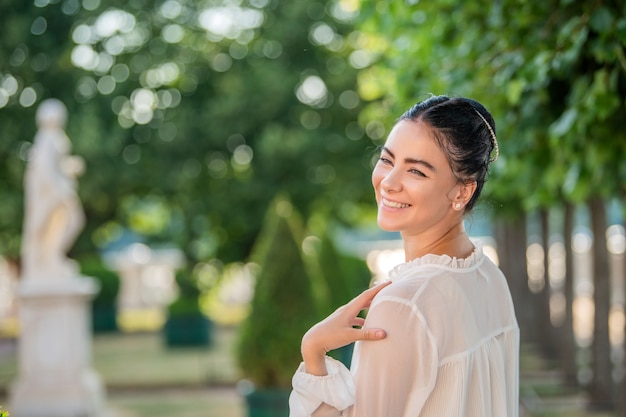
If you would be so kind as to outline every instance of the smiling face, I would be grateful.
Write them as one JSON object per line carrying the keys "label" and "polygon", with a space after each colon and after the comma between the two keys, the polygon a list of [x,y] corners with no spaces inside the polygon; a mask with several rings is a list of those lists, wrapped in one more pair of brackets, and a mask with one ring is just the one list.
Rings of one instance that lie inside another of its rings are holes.
{"label": "smiling face", "polygon": [[379,159],[372,173],[372,180],[378,206],[378,224],[384,230],[401,232],[405,236],[430,234],[432,240],[444,234],[456,223],[460,221],[464,204],[468,201],[472,191],[458,182],[452,171],[444,153],[435,139],[431,128],[423,122],[401,120],[392,129],[383,148]]}

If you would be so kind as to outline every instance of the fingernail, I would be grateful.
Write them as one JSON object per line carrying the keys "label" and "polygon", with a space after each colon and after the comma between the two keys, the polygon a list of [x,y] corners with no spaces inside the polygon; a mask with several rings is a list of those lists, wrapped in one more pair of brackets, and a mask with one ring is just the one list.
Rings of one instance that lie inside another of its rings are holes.
{"label": "fingernail", "polygon": [[375,332],[375,337],[378,338],[382,338],[386,335],[385,334],[384,332],[379,330]]}

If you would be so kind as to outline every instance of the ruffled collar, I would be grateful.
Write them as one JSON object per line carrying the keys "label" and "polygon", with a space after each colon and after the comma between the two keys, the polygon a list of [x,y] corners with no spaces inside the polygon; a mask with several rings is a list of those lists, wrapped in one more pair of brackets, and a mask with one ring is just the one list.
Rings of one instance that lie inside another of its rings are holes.
{"label": "ruffled collar", "polygon": [[458,271],[463,270],[473,269],[481,264],[484,257],[482,244],[478,241],[473,240],[474,250],[467,258],[458,258],[445,255],[427,254],[423,256],[398,265],[391,269],[388,275],[390,280],[394,281],[400,278],[407,272],[417,267],[426,266],[433,266],[438,268]]}

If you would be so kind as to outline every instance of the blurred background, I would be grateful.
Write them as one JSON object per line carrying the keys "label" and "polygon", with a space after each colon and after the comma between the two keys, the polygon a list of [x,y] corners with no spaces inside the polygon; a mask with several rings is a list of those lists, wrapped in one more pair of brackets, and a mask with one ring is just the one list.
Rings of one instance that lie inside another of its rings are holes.
{"label": "blurred background", "polygon": [[[285,410],[254,411],[258,393],[267,388],[282,405],[291,375],[299,363],[299,338],[308,327],[378,279],[403,258],[398,235],[378,232],[370,176],[373,159],[396,118],[410,105],[433,94],[464,95],[482,102],[495,116],[500,149],[480,204],[466,220],[466,227],[507,275],[521,328],[522,350],[520,399],[524,416],[625,415],[624,355],[626,144],[626,5],[619,1],[525,0],[475,1],[265,0],[1,0],[0,9],[0,399],[6,404],[12,382],[18,374],[20,249],[24,206],[23,179],[35,133],[35,112],[43,99],[58,98],[68,109],[67,135],[87,168],[79,181],[79,193],[88,222],[69,254],[101,287],[91,304],[93,366],[104,382],[110,416],[284,416]],[[350,350],[332,354],[349,362]]]}

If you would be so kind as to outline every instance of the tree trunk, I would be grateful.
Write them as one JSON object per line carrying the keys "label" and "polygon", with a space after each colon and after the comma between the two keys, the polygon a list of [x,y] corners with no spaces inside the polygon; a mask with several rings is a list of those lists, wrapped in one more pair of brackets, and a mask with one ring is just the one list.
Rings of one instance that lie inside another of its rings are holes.
{"label": "tree trunk", "polygon": [[[620,405],[621,409],[619,415],[626,416],[626,360],[623,359],[623,370],[621,384],[621,398]],[[624,337],[622,350],[626,353],[626,337]],[[624,268],[623,275],[623,279],[626,279],[626,268]],[[626,218],[624,218],[623,225],[626,231]],[[626,336],[626,323],[624,329],[624,333]],[[626,256],[625,252],[622,256]],[[626,306],[622,307],[626,310]],[[626,262],[624,264],[626,267]],[[624,205],[624,199],[623,202]]]}
{"label": "tree trunk", "polygon": [[573,260],[572,239],[574,223],[574,206],[570,203],[565,203],[564,211],[563,234],[565,253],[565,269],[564,286],[565,308],[564,319],[560,333],[561,337],[560,349],[564,374],[564,382],[568,385],[574,386],[578,384],[577,375],[578,370],[576,360],[577,347],[573,327],[573,304],[574,298],[573,265]]}
{"label": "tree trunk", "polygon": [[604,202],[598,198],[593,198],[589,203],[593,236],[593,278],[594,292],[593,296],[594,306],[594,322],[592,352],[592,365],[593,377],[589,388],[590,398],[590,406],[597,409],[610,409],[614,406],[613,395],[611,352],[611,348],[609,336],[610,287],[608,257],[606,242],[607,217]]}
{"label": "tree trunk", "polygon": [[550,303],[552,294],[549,276],[549,251],[550,247],[549,236],[549,224],[548,217],[549,213],[547,209],[540,209],[541,238],[541,242],[544,252],[544,284],[538,298],[540,314],[539,324],[541,333],[540,342],[541,347],[544,357],[552,361],[557,357],[556,341],[558,337],[556,334],[556,329],[551,320],[551,314]]}
{"label": "tree trunk", "polygon": [[517,219],[502,219],[495,224],[496,236],[499,265],[506,277],[511,293],[520,329],[520,337],[523,342],[536,342],[535,313],[531,305],[532,301],[528,285],[528,280],[526,264],[526,250],[527,236],[525,215],[521,214]]}

